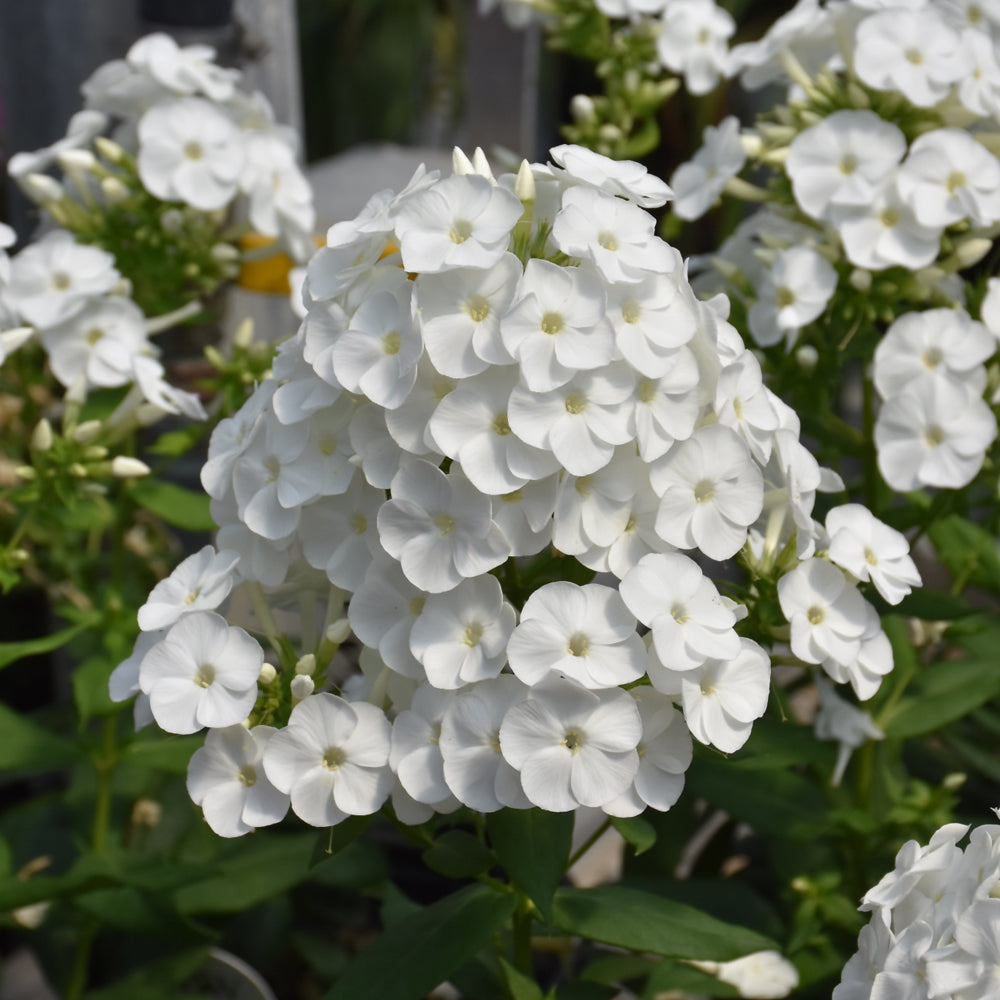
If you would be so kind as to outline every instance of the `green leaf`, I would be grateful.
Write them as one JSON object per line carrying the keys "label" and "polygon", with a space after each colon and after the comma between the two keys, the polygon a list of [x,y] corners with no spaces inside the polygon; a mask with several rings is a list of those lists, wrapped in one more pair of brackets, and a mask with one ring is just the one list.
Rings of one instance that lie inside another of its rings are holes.
{"label": "green leaf", "polygon": [[517,969],[503,958],[499,956],[499,962],[505,985],[511,1000],[544,1000],[544,995],[542,989],[534,980]]}
{"label": "green leaf", "polygon": [[193,423],[182,429],[168,431],[160,435],[148,450],[151,454],[169,457],[178,457],[191,450],[194,446],[205,434],[205,429],[203,425]]}
{"label": "green leaf", "polygon": [[180,992],[180,988],[186,980],[203,967],[209,956],[209,948],[189,949],[152,963],[144,964],[142,968],[106,988],[85,993],[86,1000],[173,1000],[180,995],[189,996],[189,991]]}
{"label": "green leaf", "polygon": [[917,618],[929,621],[953,620],[966,617],[976,610],[962,597],[940,592],[918,589],[912,592],[893,608],[894,613],[904,616]]}
{"label": "green leaf", "polygon": [[988,531],[957,514],[939,519],[929,526],[928,535],[946,566],[956,579],[986,587],[995,593],[1000,593],[1000,555],[997,551],[996,538]]}
{"label": "green leaf", "polygon": [[350,965],[344,975],[326,996],[326,1000],[418,1000],[472,958],[511,917],[518,898],[512,893],[500,893],[484,885],[469,886],[421,911],[392,925]]}
{"label": "green leaf", "polygon": [[74,696],[74,700],[81,723],[85,723],[92,718],[115,713],[121,710],[121,706],[110,700],[108,682],[115,664],[109,664],[105,656],[97,656],[89,658],[74,669],[71,678]]}
{"label": "green leaf", "polygon": [[206,494],[189,490],[176,484],[147,477],[136,481],[130,491],[133,499],[136,503],[160,517],[169,524],[189,531],[202,532],[212,531],[217,527],[210,513],[210,500]]}
{"label": "green leaf", "polygon": [[204,734],[189,736],[168,735],[151,727],[123,749],[122,760],[157,771],[173,774],[186,774],[191,755],[204,743]]}
{"label": "green leaf", "polygon": [[739,993],[734,986],[723,983],[715,977],[680,961],[665,959],[650,976],[643,997],[652,998],[673,991],[679,994],[693,994],[702,996],[724,998],[739,997]]}
{"label": "green leaf", "polygon": [[0,669],[26,657],[44,654],[59,648],[67,643],[79,634],[96,623],[101,616],[94,614],[58,632],[40,638],[10,642],[0,643]]}
{"label": "green leaf", "polygon": [[489,870],[497,862],[494,854],[469,832],[461,830],[450,830],[435,840],[434,844],[423,853],[423,859],[429,868],[450,878],[471,878]]}
{"label": "green leaf", "polygon": [[656,829],[651,823],[639,816],[625,818],[619,817],[611,817],[612,825],[629,845],[633,847],[636,856],[643,854],[655,844],[657,837]]}
{"label": "green leaf", "polygon": [[923,668],[911,688],[911,693],[903,697],[887,717],[878,721],[888,737],[903,739],[928,733],[966,715],[1000,693],[1000,675],[995,658],[970,657],[962,660],[946,661]]}
{"label": "green leaf", "polygon": [[55,735],[33,721],[28,717],[0,704],[0,771],[37,771],[62,767],[75,763],[79,758],[79,751],[75,744]]}
{"label": "green leaf", "polygon": [[372,816],[352,816],[335,826],[323,831],[317,839],[310,858],[309,868],[312,868],[336,855],[356,841],[365,831],[371,823]]}
{"label": "green leaf", "polygon": [[501,864],[510,877],[511,881],[531,899],[545,918],[550,919],[552,897],[565,872],[570,854],[573,828],[573,812],[552,813],[536,808],[521,810],[505,808],[487,815],[487,825],[490,841]]}
{"label": "green leaf", "polygon": [[639,952],[650,952],[669,957],[724,961],[757,951],[777,948],[772,940],[744,927],[724,922],[690,906],[639,890],[618,886],[604,886],[591,889],[560,888],[555,894],[552,923],[557,929],[570,934]]}

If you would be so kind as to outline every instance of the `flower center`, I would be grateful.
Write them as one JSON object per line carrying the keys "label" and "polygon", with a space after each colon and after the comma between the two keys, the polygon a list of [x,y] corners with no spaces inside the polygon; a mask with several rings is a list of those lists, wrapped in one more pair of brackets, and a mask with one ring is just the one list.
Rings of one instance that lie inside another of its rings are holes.
{"label": "flower center", "polygon": [[213,683],[215,675],[215,667],[210,664],[201,664],[198,668],[195,674],[194,679],[195,684],[202,688],[207,688]]}
{"label": "flower center", "polygon": [[796,297],[793,291],[786,286],[782,286],[777,289],[776,296],[776,303],[779,309],[787,308],[795,303]]}
{"label": "flower center", "polygon": [[891,208],[885,208],[880,214],[879,218],[882,225],[886,228],[890,229],[898,225],[900,218],[899,212],[895,209]]}
{"label": "flower center", "polygon": [[935,448],[941,444],[944,439],[945,435],[941,427],[936,424],[931,424],[926,429],[924,435],[925,441],[930,447]]}
{"label": "flower center", "polygon": [[967,19],[972,24],[977,24],[983,16],[981,8],[976,4],[970,4],[966,12]]}
{"label": "flower center", "polygon": [[576,657],[586,656],[590,648],[590,643],[588,637],[578,632],[570,638],[567,648],[570,654]]}
{"label": "flower center", "polygon": [[391,331],[382,338],[382,349],[384,354],[391,356],[395,355],[399,352],[401,345],[401,339],[397,331]]}
{"label": "flower center", "polygon": [[524,497],[523,490],[519,488],[506,494],[501,495],[501,500],[506,503],[518,503],[522,501]]}
{"label": "flower center", "polygon": [[324,435],[319,440],[318,445],[319,449],[323,455],[328,457],[336,452],[338,444],[338,440],[336,436],[330,435]]}
{"label": "flower center", "polygon": [[561,744],[574,754],[578,754],[584,743],[583,735],[575,730],[570,730],[565,733]]}
{"label": "flower center", "polygon": [[497,755],[501,754],[501,749],[499,737],[499,731],[498,730],[488,735],[487,744]]}
{"label": "flower center", "polygon": [[808,610],[806,616],[809,623],[815,626],[821,624],[825,618],[825,610],[821,607],[817,605],[813,605]]}
{"label": "flower center", "polygon": [[346,754],[340,747],[330,747],[324,753],[322,760],[322,765],[329,770],[335,771],[346,761]]}
{"label": "flower center", "polygon": [[707,27],[703,27],[698,31],[697,40],[700,45],[707,45],[710,41],[712,36],[710,31]]}
{"label": "flower center", "polygon": [[605,231],[598,234],[598,242],[601,247],[611,252],[615,252],[620,247],[615,234]]}
{"label": "flower center", "polygon": [[200,160],[203,156],[203,149],[200,143],[193,141],[189,141],[184,145],[183,150],[184,156],[188,159],[195,161]]}
{"label": "flower center", "polygon": [[946,187],[950,195],[954,194],[957,190],[966,186],[967,180],[965,174],[960,171],[952,171],[948,176],[946,182]]}
{"label": "flower center", "polygon": [[564,329],[565,323],[563,318],[559,313],[553,312],[548,312],[543,315],[540,325],[542,332],[550,336],[555,336]]}
{"label": "flower center", "polygon": [[244,765],[239,769],[238,776],[238,780],[244,785],[248,787],[253,787],[257,780],[256,770],[251,765]]}
{"label": "flower center", "polygon": [[426,597],[419,595],[413,597],[409,602],[407,606],[411,614],[415,617],[419,617],[423,610],[426,601]]}
{"label": "flower center", "polygon": [[852,153],[847,153],[842,158],[839,164],[839,169],[842,174],[846,176],[850,175],[856,170],[858,163],[857,157]]}
{"label": "flower center", "polygon": [[687,611],[686,607],[682,604],[674,604],[670,611],[670,614],[677,623],[682,625],[690,620],[690,616]]}
{"label": "flower center", "polygon": [[921,51],[913,46],[905,50],[904,55],[905,59],[913,65],[920,65],[923,61],[923,55]]}
{"label": "flower center", "polygon": [[440,512],[434,516],[433,521],[434,525],[438,529],[440,537],[444,537],[451,533],[455,528],[455,521],[451,516],[444,512]]}
{"label": "flower center", "polygon": [[281,469],[280,463],[277,457],[272,455],[267,458],[264,465],[269,474],[268,482],[274,482],[279,478]]}
{"label": "flower center", "polygon": [[479,643],[483,634],[483,626],[477,621],[466,626],[461,640],[463,644],[470,648],[475,648]]}
{"label": "flower center", "polygon": [[641,310],[638,304],[634,301],[629,301],[622,305],[622,316],[625,322],[629,324],[633,324],[637,323],[641,315]]}
{"label": "flower center", "polygon": [[733,410],[737,420],[743,421],[744,407],[741,398],[735,397],[732,402]]}
{"label": "flower center", "polygon": [[711,500],[714,496],[714,481],[707,479],[703,479],[696,484],[694,490],[694,495],[696,502],[703,503]]}
{"label": "flower center", "polygon": [[435,400],[439,402],[445,398],[454,388],[454,384],[446,378],[440,377],[433,382],[432,391]]}
{"label": "flower center", "polygon": [[489,302],[483,297],[475,293],[467,299],[462,305],[463,309],[472,320],[477,323],[483,322],[489,316],[491,311]]}
{"label": "flower center", "polygon": [[457,245],[464,243],[471,235],[472,231],[472,227],[471,223],[463,219],[456,219],[453,223],[449,231],[450,240]]}
{"label": "flower center", "polygon": [[368,525],[367,519],[360,512],[354,512],[349,519],[349,524],[352,531],[357,535],[362,535],[367,531]]}
{"label": "flower center", "polygon": [[577,415],[581,413],[585,410],[587,403],[586,398],[582,393],[576,392],[572,392],[565,398],[565,408],[567,412],[573,415]]}
{"label": "flower center", "polygon": [[511,434],[511,430],[506,413],[501,413],[496,416],[493,422],[492,428],[495,434],[502,437]]}
{"label": "flower center", "polygon": [[623,534],[630,534],[635,530],[637,523],[637,518],[633,512],[629,517],[623,530]]}
{"label": "flower center", "polygon": [[70,287],[71,283],[70,277],[66,272],[58,271],[51,275],[51,284],[53,288],[59,291],[64,291]]}
{"label": "flower center", "polygon": [[930,347],[922,354],[921,361],[927,369],[932,369],[939,365],[943,359],[943,355],[940,349],[936,347]]}
{"label": "flower center", "polygon": [[650,379],[643,379],[638,383],[637,390],[637,397],[640,402],[647,404],[652,403],[656,397],[656,383]]}
{"label": "flower center", "polygon": [[86,332],[85,338],[88,345],[93,346],[97,344],[105,335],[105,331],[99,327],[95,327]]}
{"label": "flower center", "polygon": [[869,565],[874,566],[878,564],[878,558],[875,552],[870,547],[866,546],[864,549],[864,554],[865,560]]}
{"label": "flower center", "polygon": [[200,589],[192,589],[188,594],[185,599],[185,604],[190,605],[196,601],[200,595]]}

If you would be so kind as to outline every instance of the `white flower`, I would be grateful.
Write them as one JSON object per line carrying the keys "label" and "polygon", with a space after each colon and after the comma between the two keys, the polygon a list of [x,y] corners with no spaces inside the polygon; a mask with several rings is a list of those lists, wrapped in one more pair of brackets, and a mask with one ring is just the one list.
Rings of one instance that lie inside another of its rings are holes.
{"label": "white flower", "polygon": [[741,171],[747,159],[739,134],[739,120],[734,116],[729,116],[716,126],[707,126],[703,133],[703,144],[691,160],[680,165],[671,176],[670,184],[674,192],[673,210],[679,218],[690,221],[701,217],[721,195],[728,181]]}
{"label": "white flower", "polygon": [[643,208],[653,208],[661,206],[671,197],[671,190],[663,181],[648,173],[647,168],[635,161],[627,160],[616,161],[581,146],[563,144],[550,149],[552,160],[563,169],[555,174],[569,180],[589,185],[610,194],[627,198]]}
{"label": "white flower", "polygon": [[956,128],[945,128],[922,134],[914,141],[905,160],[899,168],[897,179],[899,191],[921,224],[932,227],[944,227],[968,218],[977,226],[988,226],[1000,219],[1000,162],[966,131]]}
{"label": "white flower", "polygon": [[389,795],[394,778],[388,766],[391,728],[382,710],[364,702],[350,703],[325,691],[306,699],[293,708],[287,727],[272,736],[265,749],[264,766],[268,778],[276,788],[290,796],[292,809],[305,822],[318,827],[332,826],[352,815],[368,815],[377,811]]}
{"label": "white flower", "polygon": [[736,25],[731,15],[712,0],[670,0],[663,14],[663,27],[657,38],[657,53],[664,66],[676,73],[683,74],[686,88],[692,95],[703,95],[713,89],[729,66],[727,42],[735,30]]}
{"label": "white flower", "polygon": [[412,272],[436,272],[457,267],[489,268],[496,264],[506,252],[510,232],[524,210],[520,200],[510,192],[477,175],[463,175],[444,179],[429,189],[415,193],[404,201],[394,221],[404,268]]}
{"label": "white flower", "polygon": [[875,425],[875,438],[879,469],[886,482],[896,490],[905,491],[927,486],[959,488],[968,484],[980,469],[987,448],[996,436],[997,428],[993,414],[981,398],[952,376],[930,375],[911,382],[902,392],[889,398],[882,406]]}
{"label": "white flower", "polygon": [[679,443],[651,468],[651,482],[661,499],[656,525],[657,532],[666,541],[680,548],[698,548],[713,559],[722,560],[734,556],[746,542],[747,528],[759,517],[763,502],[763,482],[759,467],[754,463],[746,446],[736,433],[717,424],[699,429],[688,439]]}
{"label": "white flower", "polygon": [[755,339],[763,346],[769,346],[780,341],[784,335],[791,344],[800,328],[818,318],[826,307],[837,287],[837,274],[831,263],[810,247],[797,246],[778,252],[764,281],[756,290],[757,298],[748,312],[748,322]]}
{"label": "white flower", "polygon": [[504,347],[520,363],[523,382],[531,392],[547,392],[566,384],[577,371],[601,368],[609,363],[614,353],[614,332],[605,315],[606,297],[600,280],[591,272],[583,268],[563,268],[549,261],[532,258],[528,262],[513,302],[499,324]]}
{"label": "white flower", "polygon": [[557,246],[567,255],[589,261],[607,282],[631,282],[640,280],[649,273],[663,273],[671,270],[672,258],[669,246],[654,235],[655,221],[650,214],[632,203],[589,187],[575,187],[564,191],[561,208],[553,223],[552,234]]}
{"label": "white flower", "polygon": [[167,90],[179,95],[203,94],[212,101],[225,102],[234,95],[235,87],[241,76],[239,70],[223,68],[213,63],[216,55],[214,48],[202,45],[178,46],[175,40],[165,33],[159,32],[145,36],[134,43],[128,51],[126,59],[131,66],[146,72]]}
{"label": "white flower", "polygon": [[932,107],[948,94],[952,84],[962,76],[963,68],[959,36],[941,19],[932,6],[920,10],[890,9],[878,12],[864,19],[857,28],[854,67],[861,80],[874,88],[882,90],[897,90],[918,107]]}
{"label": "white flower", "polygon": [[392,498],[383,504],[377,520],[380,539],[387,552],[400,561],[404,574],[414,585],[434,594],[452,589],[462,580],[480,575],[505,561],[509,554],[509,546],[501,531],[491,519],[490,499],[478,492],[465,477],[454,472],[447,475],[427,461],[415,459],[403,464],[392,482]]}
{"label": "white flower", "polygon": [[830,510],[826,519],[826,528],[830,537],[829,556],[831,560],[861,580],[871,580],[881,595],[891,604],[897,604],[911,591],[911,587],[921,585],[921,578],[909,554],[909,545],[904,535],[880,521],[866,508],[859,504],[847,504]]}
{"label": "white flower", "polygon": [[409,708],[401,712],[393,721],[390,757],[390,765],[404,791],[417,802],[434,806],[436,812],[449,812],[448,803],[453,797],[444,777],[442,753],[439,742],[442,720],[454,696],[451,692],[444,692],[424,683],[415,691]]}
{"label": "white flower", "polygon": [[821,676],[817,676],[815,682],[819,697],[819,708],[814,721],[815,738],[822,740],[833,740],[838,742],[837,760],[831,779],[831,786],[839,787],[852,751],[870,740],[882,740],[886,735],[875,723],[869,714],[858,709],[837,695],[832,685]]}
{"label": "white flower", "polygon": [[[723,660],[733,658],[740,652],[740,641],[733,627],[738,619],[736,614],[695,562],[686,556],[674,553],[655,553],[644,556],[623,578],[620,585],[620,594],[628,609],[644,624],[652,629],[654,647],[659,661],[674,671],[692,670],[709,658]],[[652,668],[650,678],[654,686],[660,687],[658,673]]]}
{"label": "white flower", "polygon": [[[240,188],[248,195],[250,221],[258,232],[273,236],[284,236],[295,256],[304,261],[314,251],[311,234],[315,224],[312,188],[296,163],[295,148],[285,136],[276,130],[250,132],[245,136],[246,150],[245,164],[240,177]],[[307,253],[296,253],[296,240],[300,240],[302,234],[307,234]]]}
{"label": "white flower", "polygon": [[785,166],[797,202],[805,213],[817,219],[828,219],[832,206],[865,206],[875,196],[887,176],[897,167],[906,151],[906,140],[900,129],[870,110],[841,110],[830,114],[819,123],[799,133],[790,144]]}
{"label": "white flower", "polygon": [[164,629],[153,632],[142,632],[136,637],[132,654],[114,668],[109,678],[109,696],[112,701],[118,703],[137,695],[133,711],[135,731],[137,731],[155,720],[150,709],[148,695],[142,692],[139,682],[140,665],[147,652],[160,642],[165,634]]}
{"label": "white flower", "polygon": [[513,556],[535,555],[551,542],[553,522],[552,517],[555,504],[559,475],[555,474],[544,479],[528,483],[518,489],[495,498],[493,505],[492,518],[508,539]]}
{"label": "white flower", "polygon": [[720,981],[736,988],[740,997],[750,1000],[778,1000],[787,996],[798,986],[799,976],[795,966],[776,951],[760,951],[727,962],[693,961],[688,962],[699,969],[716,976]]}
{"label": "white flower", "polygon": [[620,689],[589,690],[568,679],[550,678],[532,688],[528,697],[508,710],[500,729],[500,746],[505,759],[519,771],[524,792],[534,805],[551,812],[567,812],[582,805],[600,807],[616,799],[630,786],[638,770],[639,761],[636,748],[642,735],[641,717],[632,697]]}
{"label": "white flower", "polygon": [[500,584],[495,577],[487,574],[463,582],[450,592],[429,596],[410,633],[410,649],[423,666],[430,684],[439,689],[454,689],[498,676],[505,662],[508,642],[515,625],[516,615],[513,607],[505,600]]}
{"label": "white flower", "polygon": [[745,351],[720,372],[716,386],[714,409],[718,422],[736,431],[743,438],[757,462],[766,463],[770,457],[775,433],[779,426],[779,415],[775,398],[764,385],[760,364],[751,351]]}
{"label": "white flower", "polygon": [[242,836],[256,828],[277,823],[285,816],[289,803],[289,797],[275,788],[267,778],[262,765],[262,755],[267,743],[277,730],[269,726],[257,726],[250,730],[241,725],[234,725],[226,728],[210,730],[203,746],[192,755],[187,772],[187,789],[195,804],[201,806],[207,823],[217,835],[225,837]]}
{"label": "white flower", "polygon": [[491,812],[501,808],[529,808],[531,804],[523,791],[518,773],[502,756],[499,733],[504,716],[511,707],[523,699],[528,689],[512,675],[504,674],[492,680],[484,681],[465,689],[451,700],[441,721],[439,744],[443,760],[444,777],[451,792],[465,805],[479,812]]}
{"label": "white flower", "polygon": [[830,658],[841,665],[857,661],[866,627],[866,602],[837,567],[821,559],[810,558],[782,576],[778,582],[778,596],[782,611],[791,626],[791,651],[802,661],[816,665]]}
{"label": "white flower", "polygon": [[164,638],[147,652],[140,665],[139,680],[142,690],[150,697],[150,707],[158,725],[168,732],[183,734],[193,733],[204,727],[219,728],[242,722],[253,708],[257,693],[257,680],[263,660],[263,652],[259,644],[242,629],[228,626],[223,618],[211,612],[199,612],[186,616],[172,626]]}
{"label": "white flower", "polygon": [[11,260],[10,279],[4,289],[4,301],[29,323],[40,328],[54,326],[80,312],[91,298],[103,295],[111,290],[120,280],[113,255],[98,248],[77,244],[70,233],[64,230],[54,230],[29,245]]}
{"label": "white flower", "polygon": [[138,612],[139,627],[144,631],[163,629],[172,625],[184,615],[201,611],[214,611],[225,600],[233,586],[233,571],[239,560],[237,552],[224,550],[218,553],[212,545],[206,545],[201,550],[182,561],[167,578],[157,583]]}
{"label": "white flower", "polygon": [[139,150],[137,160],[141,181],[151,193],[164,200],[180,200],[202,211],[212,211],[226,206],[236,193],[246,157],[241,132],[225,114],[207,100],[191,97],[159,104],[144,114],[138,124]]}
{"label": "white flower", "polygon": [[636,622],[615,590],[596,583],[579,586],[562,580],[541,586],[531,594],[521,611],[521,620],[507,644],[511,670],[526,684],[535,685],[551,675],[564,675],[589,689],[610,688],[637,680],[645,673],[645,648],[636,631]]}

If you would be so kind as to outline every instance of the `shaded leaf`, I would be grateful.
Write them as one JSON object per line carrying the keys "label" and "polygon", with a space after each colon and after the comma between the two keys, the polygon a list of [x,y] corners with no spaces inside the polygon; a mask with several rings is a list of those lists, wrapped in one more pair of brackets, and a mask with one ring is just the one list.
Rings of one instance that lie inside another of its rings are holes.
{"label": "shaded leaf", "polygon": [[161,481],[150,477],[137,480],[131,488],[130,492],[134,501],[172,525],[186,530],[206,532],[215,530],[216,526],[210,512],[210,500],[206,494],[193,491],[173,483]]}
{"label": "shaded leaf", "polygon": [[26,657],[44,654],[56,650],[93,625],[99,620],[99,616],[95,614],[53,634],[39,638],[0,643],[0,669]]}
{"label": "shaded leaf", "polygon": [[435,840],[434,844],[423,853],[422,858],[429,868],[451,878],[470,878],[487,871],[496,863],[496,856],[472,834],[462,830],[449,830]]}
{"label": "shaded leaf", "polygon": [[624,839],[634,850],[636,856],[641,855],[655,844],[657,837],[656,829],[651,823],[640,816],[626,818],[620,817],[611,817],[612,825]]}

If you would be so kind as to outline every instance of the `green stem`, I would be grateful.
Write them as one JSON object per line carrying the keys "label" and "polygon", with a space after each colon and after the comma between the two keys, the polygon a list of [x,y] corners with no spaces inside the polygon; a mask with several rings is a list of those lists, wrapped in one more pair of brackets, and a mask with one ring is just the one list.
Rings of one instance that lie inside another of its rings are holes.
{"label": "green stem", "polygon": [[609,817],[597,828],[571,856],[567,865],[567,869],[570,868],[586,854],[611,826],[611,818]]}
{"label": "green stem", "polygon": [[534,979],[532,964],[531,930],[532,922],[532,904],[526,897],[522,897],[513,918],[513,964],[520,972]]}
{"label": "green stem", "polygon": [[863,377],[863,443],[864,490],[866,505],[871,511],[876,511],[879,476],[877,466],[877,457],[874,440],[875,410],[874,384],[870,376],[864,372]]}
{"label": "green stem", "polygon": [[72,967],[65,994],[66,1000],[78,1000],[83,994],[87,985],[91,947],[98,931],[96,921],[92,921],[88,925],[81,929],[74,954]]}
{"label": "green stem", "polygon": [[103,728],[101,748],[94,762],[97,778],[97,785],[92,833],[92,846],[95,853],[100,854],[106,851],[110,824],[111,784],[116,758],[116,717],[112,715],[105,719]]}

